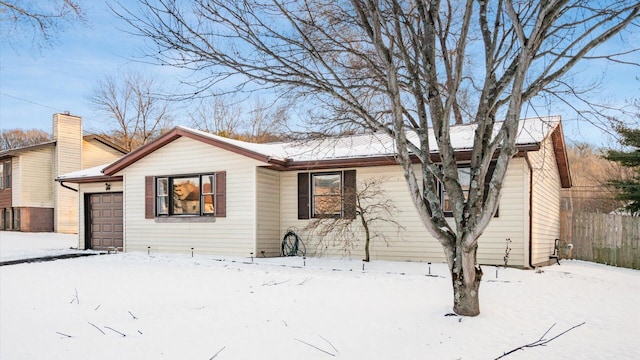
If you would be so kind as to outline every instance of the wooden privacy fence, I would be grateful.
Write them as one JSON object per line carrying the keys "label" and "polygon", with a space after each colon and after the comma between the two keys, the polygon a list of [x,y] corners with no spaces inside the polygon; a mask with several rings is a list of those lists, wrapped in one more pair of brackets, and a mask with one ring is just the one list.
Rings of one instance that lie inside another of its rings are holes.
{"label": "wooden privacy fence", "polygon": [[574,246],[570,251],[572,259],[576,259],[635,269],[640,269],[640,217],[607,214],[562,212],[561,239]]}

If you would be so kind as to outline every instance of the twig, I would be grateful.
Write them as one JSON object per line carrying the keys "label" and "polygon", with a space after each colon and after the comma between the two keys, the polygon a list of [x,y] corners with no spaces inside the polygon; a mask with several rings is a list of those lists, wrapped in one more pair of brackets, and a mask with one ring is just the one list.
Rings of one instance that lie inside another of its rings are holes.
{"label": "twig", "polygon": [[75,298],[72,299],[70,303],[74,303],[72,302],[76,301],[78,305],[79,303],[79,298],[77,288],[74,287],[75,291]]}
{"label": "twig", "polygon": [[220,350],[213,355],[209,360],[211,360],[217,357],[217,355],[223,351],[226,347],[227,346],[223,346]]}
{"label": "twig", "polygon": [[105,328],[115,332],[123,336],[124,337],[125,337],[127,336],[123,333],[108,326],[104,326]]}
{"label": "twig", "polygon": [[68,338],[72,338],[73,336],[59,332],[56,331],[57,334],[64,336]]}
{"label": "twig", "polygon": [[320,348],[316,346],[306,342],[299,339],[295,338],[295,340],[300,342],[304,344],[314,348],[318,350],[331,356],[335,356],[335,354],[331,353]]}
{"label": "twig", "polygon": [[306,277],[304,280],[297,284],[298,285],[302,285],[304,284],[312,278],[310,277]]}
{"label": "twig", "polygon": [[283,281],[277,282],[273,280],[267,282],[263,282],[262,286],[274,286],[279,285],[285,283],[289,281],[289,279]]}
{"label": "twig", "polygon": [[495,359],[496,360],[500,359],[517,351],[527,348],[535,347],[540,346],[544,346],[550,342],[563,335],[576,328],[585,324],[585,322],[583,322],[570,328],[549,339],[543,339],[556,324],[555,323],[537,340],[531,343],[527,344],[521,346],[504,353],[504,354],[500,356]]}
{"label": "twig", "polygon": [[94,327],[104,335],[105,335],[105,332],[99,328],[99,327],[94,324],[90,322],[87,322]]}
{"label": "twig", "polygon": [[137,319],[139,319],[130,311],[127,312],[132,316],[132,317],[134,320]]}
{"label": "twig", "polygon": [[326,342],[333,348],[336,353],[340,353],[339,352],[331,342],[322,336],[321,335],[317,335],[321,338]]}
{"label": "twig", "polygon": [[94,307],[94,311],[98,310],[100,308],[101,304],[99,304],[95,309]]}

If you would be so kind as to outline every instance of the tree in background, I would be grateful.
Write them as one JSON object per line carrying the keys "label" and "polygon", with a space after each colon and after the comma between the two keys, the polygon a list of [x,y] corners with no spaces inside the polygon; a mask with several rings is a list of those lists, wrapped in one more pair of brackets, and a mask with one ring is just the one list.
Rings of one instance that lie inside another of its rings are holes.
{"label": "tree in background", "polygon": [[0,0],[0,32],[3,42],[7,42],[13,47],[19,46],[25,43],[26,38],[30,33],[33,47],[41,48],[50,46],[67,26],[76,22],[85,23],[85,16],[77,1],[65,0],[28,1]]}
{"label": "tree in background", "polygon": [[151,78],[135,72],[129,72],[119,78],[108,76],[95,85],[89,97],[90,102],[104,120],[109,128],[103,135],[128,151],[136,149],[169,130],[173,120],[170,108],[170,102],[161,96],[162,88]]}
{"label": "tree in background", "polygon": [[9,130],[2,130],[0,133],[0,151],[18,148],[27,146],[40,144],[51,140],[51,135],[44,131],[37,129],[11,129]]}
{"label": "tree in background", "polygon": [[[315,0],[289,1],[265,0],[194,0],[187,6],[176,0],[139,0],[140,7],[121,6],[115,11],[137,33],[147,37],[151,46],[147,55],[161,64],[192,70],[195,94],[235,80],[235,90],[244,91],[254,88],[267,89],[316,111],[326,130],[349,126],[387,134],[395,139],[397,159],[403,170],[410,196],[427,231],[441,243],[452,278],[454,311],[459,315],[474,316],[480,313],[478,293],[482,272],[476,258],[479,238],[493,217],[499,202],[503,182],[510,160],[517,152],[515,145],[523,106],[541,94],[557,94],[566,83],[568,73],[575,65],[591,55],[616,60],[616,55],[597,47],[621,33],[631,24],[637,25],[640,5],[636,0],[607,1],[567,0],[529,1],[497,0],[424,1],[370,0],[335,1]],[[477,123],[469,163],[470,189],[462,188],[450,127],[455,122]],[[446,218],[439,191],[442,186],[450,201],[453,217]],[[432,149],[438,149],[438,162],[431,158]],[[461,108],[462,102],[468,100],[471,108]],[[487,178],[492,161],[496,167]],[[416,142],[406,141],[409,136],[415,136]]]}
{"label": "tree in background", "polygon": [[220,95],[201,100],[196,110],[190,114],[192,125],[197,129],[221,136],[250,142],[261,143],[280,141],[287,137],[288,109],[285,105],[273,106],[262,99],[256,99],[246,107],[242,107],[239,102],[230,96]]}
{"label": "tree in background", "polygon": [[617,190],[610,185],[610,181],[624,180],[633,175],[631,171],[618,163],[604,159],[602,150],[586,143],[580,143],[568,147],[567,152],[572,178],[572,187],[568,189],[561,189],[563,209],[581,213],[608,213],[622,207],[625,203],[616,198]]}
{"label": "tree in background", "polygon": [[[620,124],[615,130],[621,135],[621,144],[629,149],[627,151],[610,149],[606,152],[605,159],[617,162],[623,166],[632,170],[634,175],[626,179],[616,180],[610,180],[609,183],[619,191],[617,198],[624,201],[626,210],[635,215],[640,215],[640,129],[634,129]],[[640,113],[638,117],[640,120]]]}

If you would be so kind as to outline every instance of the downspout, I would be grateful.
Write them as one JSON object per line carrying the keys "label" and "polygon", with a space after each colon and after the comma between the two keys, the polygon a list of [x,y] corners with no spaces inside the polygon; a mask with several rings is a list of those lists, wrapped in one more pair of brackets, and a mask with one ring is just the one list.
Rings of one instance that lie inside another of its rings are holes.
{"label": "downspout", "polygon": [[80,190],[71,187],[65,184],[64,185],[64,181],[59,181],[61,186],[67,189],[71,190],[75,192],[77,192]]}
{"label": "downspout", "polygon": [[532,209],[533,205],[533,168],[529,159],[528,152],[525,152],[524,155],[529,171],[529,213],[528,220],[529,224],[528,229],[528,264],[530,268],[534,269],[536,267],[532,263],[532,227],[533,223],[532,218],[533,213]]}

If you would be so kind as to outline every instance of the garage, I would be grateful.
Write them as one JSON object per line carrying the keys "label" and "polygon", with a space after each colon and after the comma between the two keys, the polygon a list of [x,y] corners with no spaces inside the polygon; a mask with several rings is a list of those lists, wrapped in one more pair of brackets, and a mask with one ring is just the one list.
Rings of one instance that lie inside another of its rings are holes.
{"label": "garage", "polygon": [[110,193],[86,194],[85,201],[88,216],[86,218],[87,222],[86,231],[86,247],[95,250],[110,250],[114,249],[123,250],[123,192],[114,192]]}

